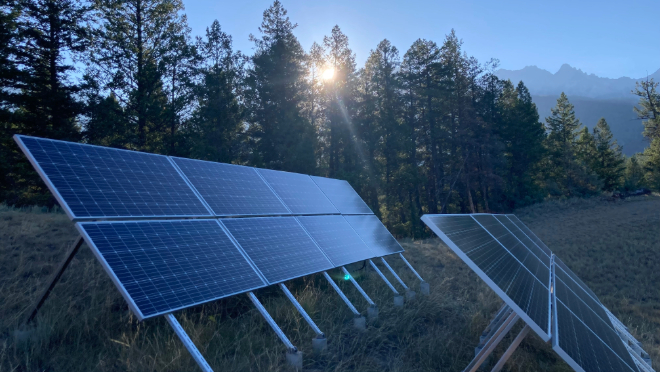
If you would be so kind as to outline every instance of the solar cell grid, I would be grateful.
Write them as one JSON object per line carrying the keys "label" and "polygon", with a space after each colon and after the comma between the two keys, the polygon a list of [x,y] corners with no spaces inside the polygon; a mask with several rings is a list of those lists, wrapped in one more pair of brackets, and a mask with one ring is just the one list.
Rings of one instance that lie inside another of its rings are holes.
{"label": "solar cell grid", "polygon": [[24,136],[14,136],[17,141],[56,197],[72,219],[95,218],[162,217],[198,217],[211,215],[204,205],[176,169],[165,156]]}
{"label": "solar cell grid", "polygon": [[261,217],[257,218],[223,219],[221,222],[240,245],[271,285],[280,282],[333,268],[332,264],[314,242],[294,217]]}
{"label": "solar cell grid", "polygon": [[217,216],[281,215],[291,214],[289,211],[260,176],[254,168],[228,164],[181,158],[173,158],[173,160]]}
{"label": "solar cell grid", "polygon": [[513,307],[516,311],[543,340],[549,340],[549,290],[527,270],[500,244],[469,215],[426,215],[421,219],[488,284],[508,305]]}
{"label": "solar cell grid", "polygon": [[[556,301],[555,313],[556,317],[556,327],[555,336],[553,339],[553,349],[577,371],[581,370],[587,372],[620,372],[625,371],[639,372],[636,366],[631,366],[621,358],[613,351],[600,339],[574,314],[560,301]],[[628,353],[627,355],[628,359],[632,362]]]}
{"label": "solar cell grid", "polygon": [[533,242],[527,235],[522,232],[518,226],[514,224],[511,220],[504,215],[492,215],[510,232],[531,252],[547,267],[550,268],[550,256],[548,255]]}
{"label": "solar cell grid", "polygon": [[374,214],[371,210],[347,181],[322,177],[312,176],[313,180],[333,204],[342,214]]}
{"label": "solar cell grid", "polygon": [[600,304],[600,301],[594,292],[574,273],[562,260],[555,256],[555,263],[558,267],[562,269],[565,274],[567,275],[589,295],[592,299]]}
{"label": "solar cell grid", "polygon": [[78,229],[112,278],[139,318],[143,319],[261,287],[266,285],[238,249],[231,241],[216,220],[169,220],[165,221],[107,222],[90,222],[77,224]]}
{"label": "solar cell grid", "polygon": [[301,174],[263,169],[256,169],[293,214],[339,214],[339,212],[323,193],[310,176]]}
{"label": "solar cell grid", "polygon": [[509,214],[505,216],[510,219],[515,225],[519,227],[519,229],[537,245],[548,257],[552,257],[552,251],[532,232],[523,222],[518,219],[518,217],[512,214]]}
{"label": "solar cell grid", "polygon": [[550,273],[549,268],[545,265],[502,224],[492,215],[471,215],[475,220],[500,243],[532,274],[548,289],[550,286]]}
{"label": "solar cell grid", "polygon": [[375,255],[377,257],[384,256],[405,251],[387,229],[375,215],[347,215],[343,216],[346,220],[362,239]]}

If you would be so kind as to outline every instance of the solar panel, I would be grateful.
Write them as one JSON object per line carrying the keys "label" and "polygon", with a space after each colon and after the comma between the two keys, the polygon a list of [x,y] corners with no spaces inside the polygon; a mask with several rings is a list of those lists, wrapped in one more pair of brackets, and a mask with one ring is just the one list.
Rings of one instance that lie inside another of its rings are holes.
{"label": "solar panel", "polygon": [[189,217],[210,216],[211,214],[167,157],[159,155],[23,136],[14,136],[17,142],[71,219],[93,218],[162,217]]}
{"label": "solar panel", "polygon": [[301,174],[263,169],[257,169],[262,176],[293,214],[339,214],[339,212],[322,192],[310,176]]}
{"label": "solar panel", "polygon": [[173,158],[173,160],[217,216],[283,215],[290,214],[288,210],[261,177],[254,168],[228,164],[180,158]]}
{"label": "solar panel", "polygon": [[[553,342],[553,348],[573,367],[578,366],[586,371],[639,371],[620,338],[612,328],[609,321],[605,321],[589,306],[584,301],[592,298],[584,292],[576,294],[557,272],[562,270],[555,265],[555,318],[556,327]],[[603,308],[597,305],[597,309],[604,313]],[[564,278],[568,279],[567,274]]]}
{"label": "solar panel", "polygon": [[551,256],[548,255],[540,248],[515,224],[508,218],[504,215],[493,215],[503,225],[526,247],[536,256],[548,267],[550,267]]}
{"label": "solar panel", "polygon": [[471,215],[475,220],[502,245],[532,274],[542,283],[548,288],[550,287],[550,272],[549,265],[547,266],[512,234],[509,230],[492,215],[486,214],[481,215]]}
{"label": "solar panel", "polygon": [[510,219],[515,225],[519,227],[519,229],[537,245],[546,255],[550,257],[552,255],[552,251],[521,221],[518,218],[518,217],[512,214],[509,214],[505,216]]}
{"label": "solar panel", "polygon": [[431,230],[435,233],[510,306],[514,309],[519,316],[545,341],[550,340],[549,290],[544,283],[539,280],[527,270],[500,244],[469,215],[426,215],[421,218]]}
{"label": "solar panel", "polygon": [[297,218],[310,235],[316,242],[333,264],[338,267],[363,260],[369,259],[375,257],[374,253],[367,246],[348,223],[342,216],[306,216]]}
{"label": "solar panel", "polygon": [[338,209],[341,214],[374,214],[371,210],[347,181],[343,180],[313,176],[311,176],[312,180],[314,181],[333,204]]}
{"label": "solar panel", "polygon": [[380,257],[404,251],[402,247],[390,233],[387,229],[375,215],[347,215],[343,216],[346,220],[362,239],[375,255],[376,257]]}
{"label": "solar panel", "polygon": [[220,220],[254,263],[270,284],[274,284],[306,275],[330,269],[334,267],[294,217],[262,217],[258,218],[224,219]]}
{"label": "solar panel", "polygon": [[[565,273],[583,290],[595,301],[600,305],[600,301],[596,294],[568,267],[565,263],[556,256],[555,257],[555,265],[559,266],[563,271]],[[564,281],[568,282],[567,280]]]}
{"label": "solar panel", "polygon": [[237,247],[233,243],[216,220],[168,220],[164,221],[103,222],[89,222],[76,224],[79,231],[129,304],[132,310],[140,320],[258,288],[266,285]]}

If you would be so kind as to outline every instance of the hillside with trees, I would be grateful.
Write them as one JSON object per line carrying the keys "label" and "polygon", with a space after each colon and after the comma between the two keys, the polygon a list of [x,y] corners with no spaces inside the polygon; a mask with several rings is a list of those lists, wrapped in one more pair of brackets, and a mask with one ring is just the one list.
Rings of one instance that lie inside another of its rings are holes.
{"label": "hillside with trees", "polygon": [[95,0],[90,3],[74,0],[3,0],[0,10],[0,201],[10,205],[54,205],[54,200],[11,138],[16,133],[92,144],[347,179],[395,235],[417,237],[425,234],[419,216],[429,213],[504,212],[548,198],[594,195],[606,191],[660,188],[659,84],[651,79],[637,82],[638,116],[644,123],[650,146],[642,153],[626,159],[605,120],[590,124],[591,131],[577,118],[569,97],[562,93],[548,117],[540,117],[526,83],[496,77],[497,61],[480,62],[467,54],[458,35],[453,31],[443,40],[416,40],[404,53],[385,39],[373,47],[364,66],[357,66],[349,37],[337,25],[306,52],[295,35],[296,25],[278,0],[264,11],[262,23],[251,37],[255,50],[251,56],[234,50],[231,38],[216,20],[202,37],[192,37],[181,0]]}

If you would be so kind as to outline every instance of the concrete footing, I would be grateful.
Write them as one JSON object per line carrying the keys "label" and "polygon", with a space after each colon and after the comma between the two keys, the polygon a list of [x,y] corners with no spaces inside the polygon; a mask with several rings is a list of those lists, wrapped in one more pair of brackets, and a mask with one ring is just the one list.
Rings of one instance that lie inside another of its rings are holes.
{"label": "concrete footing", "polygon": [[315,353],[320,353],[326,350],[327,348],[327,338],[324,336],[320,335],[313,339],[312,338],[312,343],[313,349]]}
{"label": "concrete footing", "polygon": [[286,354],[286,361],[289,366],[292,367],[293,370],[298,371],[302,371],[303,363],[303,353],[300,351],[288,351]]}
{"label": "concrete footing", "polygon": [[363,316],[356,316],[353,320],[353,324],[356,329],[360,331],[365,331],[366,329],[366,318]]}
{"label": "concrete footing", "polygon": [[377,306],[370,306],[367,310],[367,317],[369,321],[369,322],[373,322],[377,320],[379,311]]}
{"label": "concrete footing", "polygon": [[396,295],[395,297],[394,295],[393,302],[395,307],[403,307],[404,305],[404,297],[400,295]]}
{"label": "concrete footing", "polygon": [[422,295],[429,295],[430,293],[430,286],[428,282],[422,282],[420,285],[420,291]]}
{"label": "concrete footing", "polygon": [[405,295],[406,299],[406,301],[411,301],[415,299],[416,295],[416,293],[415,292],[411,290],[407,290]]}

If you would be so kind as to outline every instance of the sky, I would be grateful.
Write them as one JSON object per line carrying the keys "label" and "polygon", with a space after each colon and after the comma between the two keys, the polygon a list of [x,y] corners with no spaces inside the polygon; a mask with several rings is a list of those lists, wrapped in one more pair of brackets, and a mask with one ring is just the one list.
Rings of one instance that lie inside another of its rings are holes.
{"label": "sky", "polygon": [[[449,0],[424,1],[420,0],[342,0],[328,1],[306,0],[281,0],[292,22],[299,24],[294,33],[307,51],[315,40],[321,45],[324,35],[329,35],[333,26],[338,25],[347,36],[359,68],[363,65],[370,51],[382,40],[387,38],[398,48],[401,57],[416,39],[422,38],[441,43],[452,28],[463,41],[465,51],[483,63],[494,57],[500,60],[500,68],[515,70],[534,65],[554,73],[565,63],[601,77],[615,78],[622,77],[641,78],[660,69],[660,22],[656,22],[660,9],[660,0],[523,0],[519,1]],[[264,11],[272,4],[272,0],[245,0],[235,1],[183,0],[189,24],[194,35],[204,35],[205,29],[216,19],[220,22],[222,29],[233,37],[235,48],[249,55],[253,53],[253,45],[248,39],[251,33],[257,35]]]}

